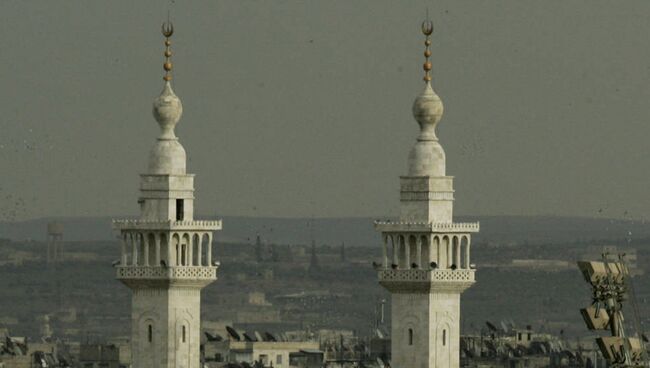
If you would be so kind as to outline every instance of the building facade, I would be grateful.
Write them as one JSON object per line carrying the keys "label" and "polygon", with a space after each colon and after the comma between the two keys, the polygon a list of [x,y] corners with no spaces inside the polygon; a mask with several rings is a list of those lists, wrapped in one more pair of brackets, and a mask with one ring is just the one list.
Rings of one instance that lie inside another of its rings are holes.
{"label": "building facade", "polygon": [[416,97],[413,107],[413,114],[420,127],[420,133],[409,154],[407,175],[400,177],[400,216],[398,221],[379,221],[375,223],[375,229],[381,232],[383,241],[383,262],[377,266],[379,283],[391,293],[392,308],[391,337],[391,366],[398,368],[459,368],[460,308],[460,294],[474,283],[475,272],[470,262],[471,234],[479,230],[479,223],[454,223],[453,218],[453,177],[446,175],[445,153],[437,138],[436,127],[443,115],[443,103],[431,87],[430,38],[433,28],[431,21],[425,21],[421,28],[426,37],[424,90]]}
{"label": "building facade", "polygon": [[181,102],[172,89],[171,81],[170,40],[173,30],[171,24],[167,23],[163,27],[163,33],[166,38],[164,87],[160,96],[155,99],[153,105],[153,114],[162,130],[150,152],[147,172],[141,175],[139,204],[140,208],[140,219],[114,221],[113,225],[121,234],[121,258],[117,270],[117,278],[132,290],[132,366],[140,368],[200,368],[200,293],[202,288],[216,280],[217,267],[212,261],[212,232],[221,228],[221,221],[200,221],[194,219],[194,175],[186,173],[186,153],[175,134],[174,129],[182,114]]}
{"label": "building facade", "polygon": [[323,359],[323,353],[320,349],[318,342],[308,341],[234,341],[230,339],[216,342],[206,342],[204,347],[206,364],[211,367],[221,367],[233,363],[240,363],[244,362],[253,365],[257,362],[265,367],[283,368],[298,367],[305,367],[304,360],[310,356],[318,356],[319,367],[322,367]]}

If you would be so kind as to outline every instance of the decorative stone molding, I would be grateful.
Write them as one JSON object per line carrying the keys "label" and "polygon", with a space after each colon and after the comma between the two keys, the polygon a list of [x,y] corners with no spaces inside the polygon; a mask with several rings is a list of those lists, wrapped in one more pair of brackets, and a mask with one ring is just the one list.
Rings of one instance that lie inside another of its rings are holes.
{"label": "decorative stone molding", "polygon": [[478,222],[470,223],[431,223],[388,221],[375,221],[374,224],[376,230],[383,232],[437,232],[460,233],[468,233],[479,232],[480,226]]}
{"label": "decorative stone molding", "polygon": [[112,225],[114,230],[222,230],[222,220],[204,220],[182,221],[149,221],[136,219],[128,219],[126,220],[113,220]]}
{"label": "decorative stone molding", "polygon": [[379,271],[379,281],[427,281],[431,282],[446,281],[474,282],[475,271],[466,269],[458,270],[452,270],[448,269],[440,270],[421,270],[417,269],[401,270],[383,270]]}
{"label": "decorative stone molding", "polygon": [[117,267],[117,279],[154,279],[177,280],[187,279],[188,280],[216,280],[217,266],[174,266],[170,267],[154,266],[127,266],[125,267]]}
{"label": "decorative stone molding", "polygon": [[413,270],[382,270],[378,272],[379,280],[380,284],[393,293],[423,293],[446,292],[454,292],[459,293],[470,287],[475,281],[475,270]]}
{"label": "decorative stone molding", "polygon": [[423,201],[446,200],[454,200],[454,192],[437,192],[405,191],[400,192],[400,199],[403,201]]}

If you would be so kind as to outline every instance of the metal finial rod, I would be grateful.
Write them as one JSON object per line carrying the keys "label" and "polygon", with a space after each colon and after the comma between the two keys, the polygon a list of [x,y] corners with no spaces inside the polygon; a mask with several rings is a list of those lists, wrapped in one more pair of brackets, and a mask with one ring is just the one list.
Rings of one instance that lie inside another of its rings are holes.
{"label": "metal finial rod", "polygon": [[432,78],[431,77],[430,72],[432,68],[432,64],[430,61],[431,52],[430,48],[431,42],[431,37],[430,37],[433,32],[434,27],[433,26],[433,22],[429,19],[428,14],[428,8],[427,10],[427,16],[426,20],[422,22],[421,28],[422,32],[425,36],[425,49],[424,53],[425,59],[425,63],[423,64],[423,68],[425,72],[424,78],[423,78],[426,83],[430,82]]}
{"label": "metal finial rod", "polygon": [[165,58],[165,62],[163,65],[164,71],[165,69],[165,74],[163,78],[166,81],[170,81],[172,78],[171,74],[172,66],[171,59],[172,53],[170,48],[171,44],[170,37],[174,34],[174,29],[173,25],[169,19],[169,14],[168,16],[168,20],[162,24],[162,33],[165,38],[165,44],[166,48],[164,54]]}

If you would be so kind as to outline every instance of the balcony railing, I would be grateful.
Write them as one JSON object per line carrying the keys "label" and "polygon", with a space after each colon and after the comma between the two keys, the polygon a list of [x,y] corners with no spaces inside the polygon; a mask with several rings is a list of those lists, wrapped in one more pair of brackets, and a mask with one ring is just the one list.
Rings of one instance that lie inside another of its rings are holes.
{"label": "balcony railing", "polygon": [[166,221],[151,221],[136,219],[128,219],[126,220],[113,220],[112,223],[114,229],[119,230],[125,229],[160,230],[170,229],[177,230],[194,230],[198,229],[203,230],[220,230],[222,227],[222,220],[203,220],[181,221],[174,221],[170,220]]}
{"label": "balcony railing", "polygon": [[475,278],[475,271],[470,269],[459,269],[455,270],[447,269],[431,270],[409,269],[399,270],[401,269],[386,269],[379,271],[379,282],[385,281],[406,282],[412,281],[415,282],[474,282]]}
{"label": "balcony railing", "polygon": [[414,222],[384,221],[375,221],[374,223],[377,230],[384,232],[433,232],[460,233],[469,233],[478,232],[480,228],[480,224],[478,222],[470,223],[436,223]]}
{"label": "balcony railing", "polygon": [[160,266],[119,266],[117,269],[117,279],[164,279],[187,280],[212,280],[216,279],[217,266],[174,266],[170,267]]}

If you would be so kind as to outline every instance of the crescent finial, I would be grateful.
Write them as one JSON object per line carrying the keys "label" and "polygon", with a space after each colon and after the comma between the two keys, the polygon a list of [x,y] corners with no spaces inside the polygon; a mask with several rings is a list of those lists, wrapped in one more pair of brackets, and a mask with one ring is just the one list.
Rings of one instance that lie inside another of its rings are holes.
{"label": "crescent finial", "polygon": [[165,22],[163,22],[162,27],[162,34],[167,38],[171,37],[172,36],[174,31],[173,25],[169,20]]}

